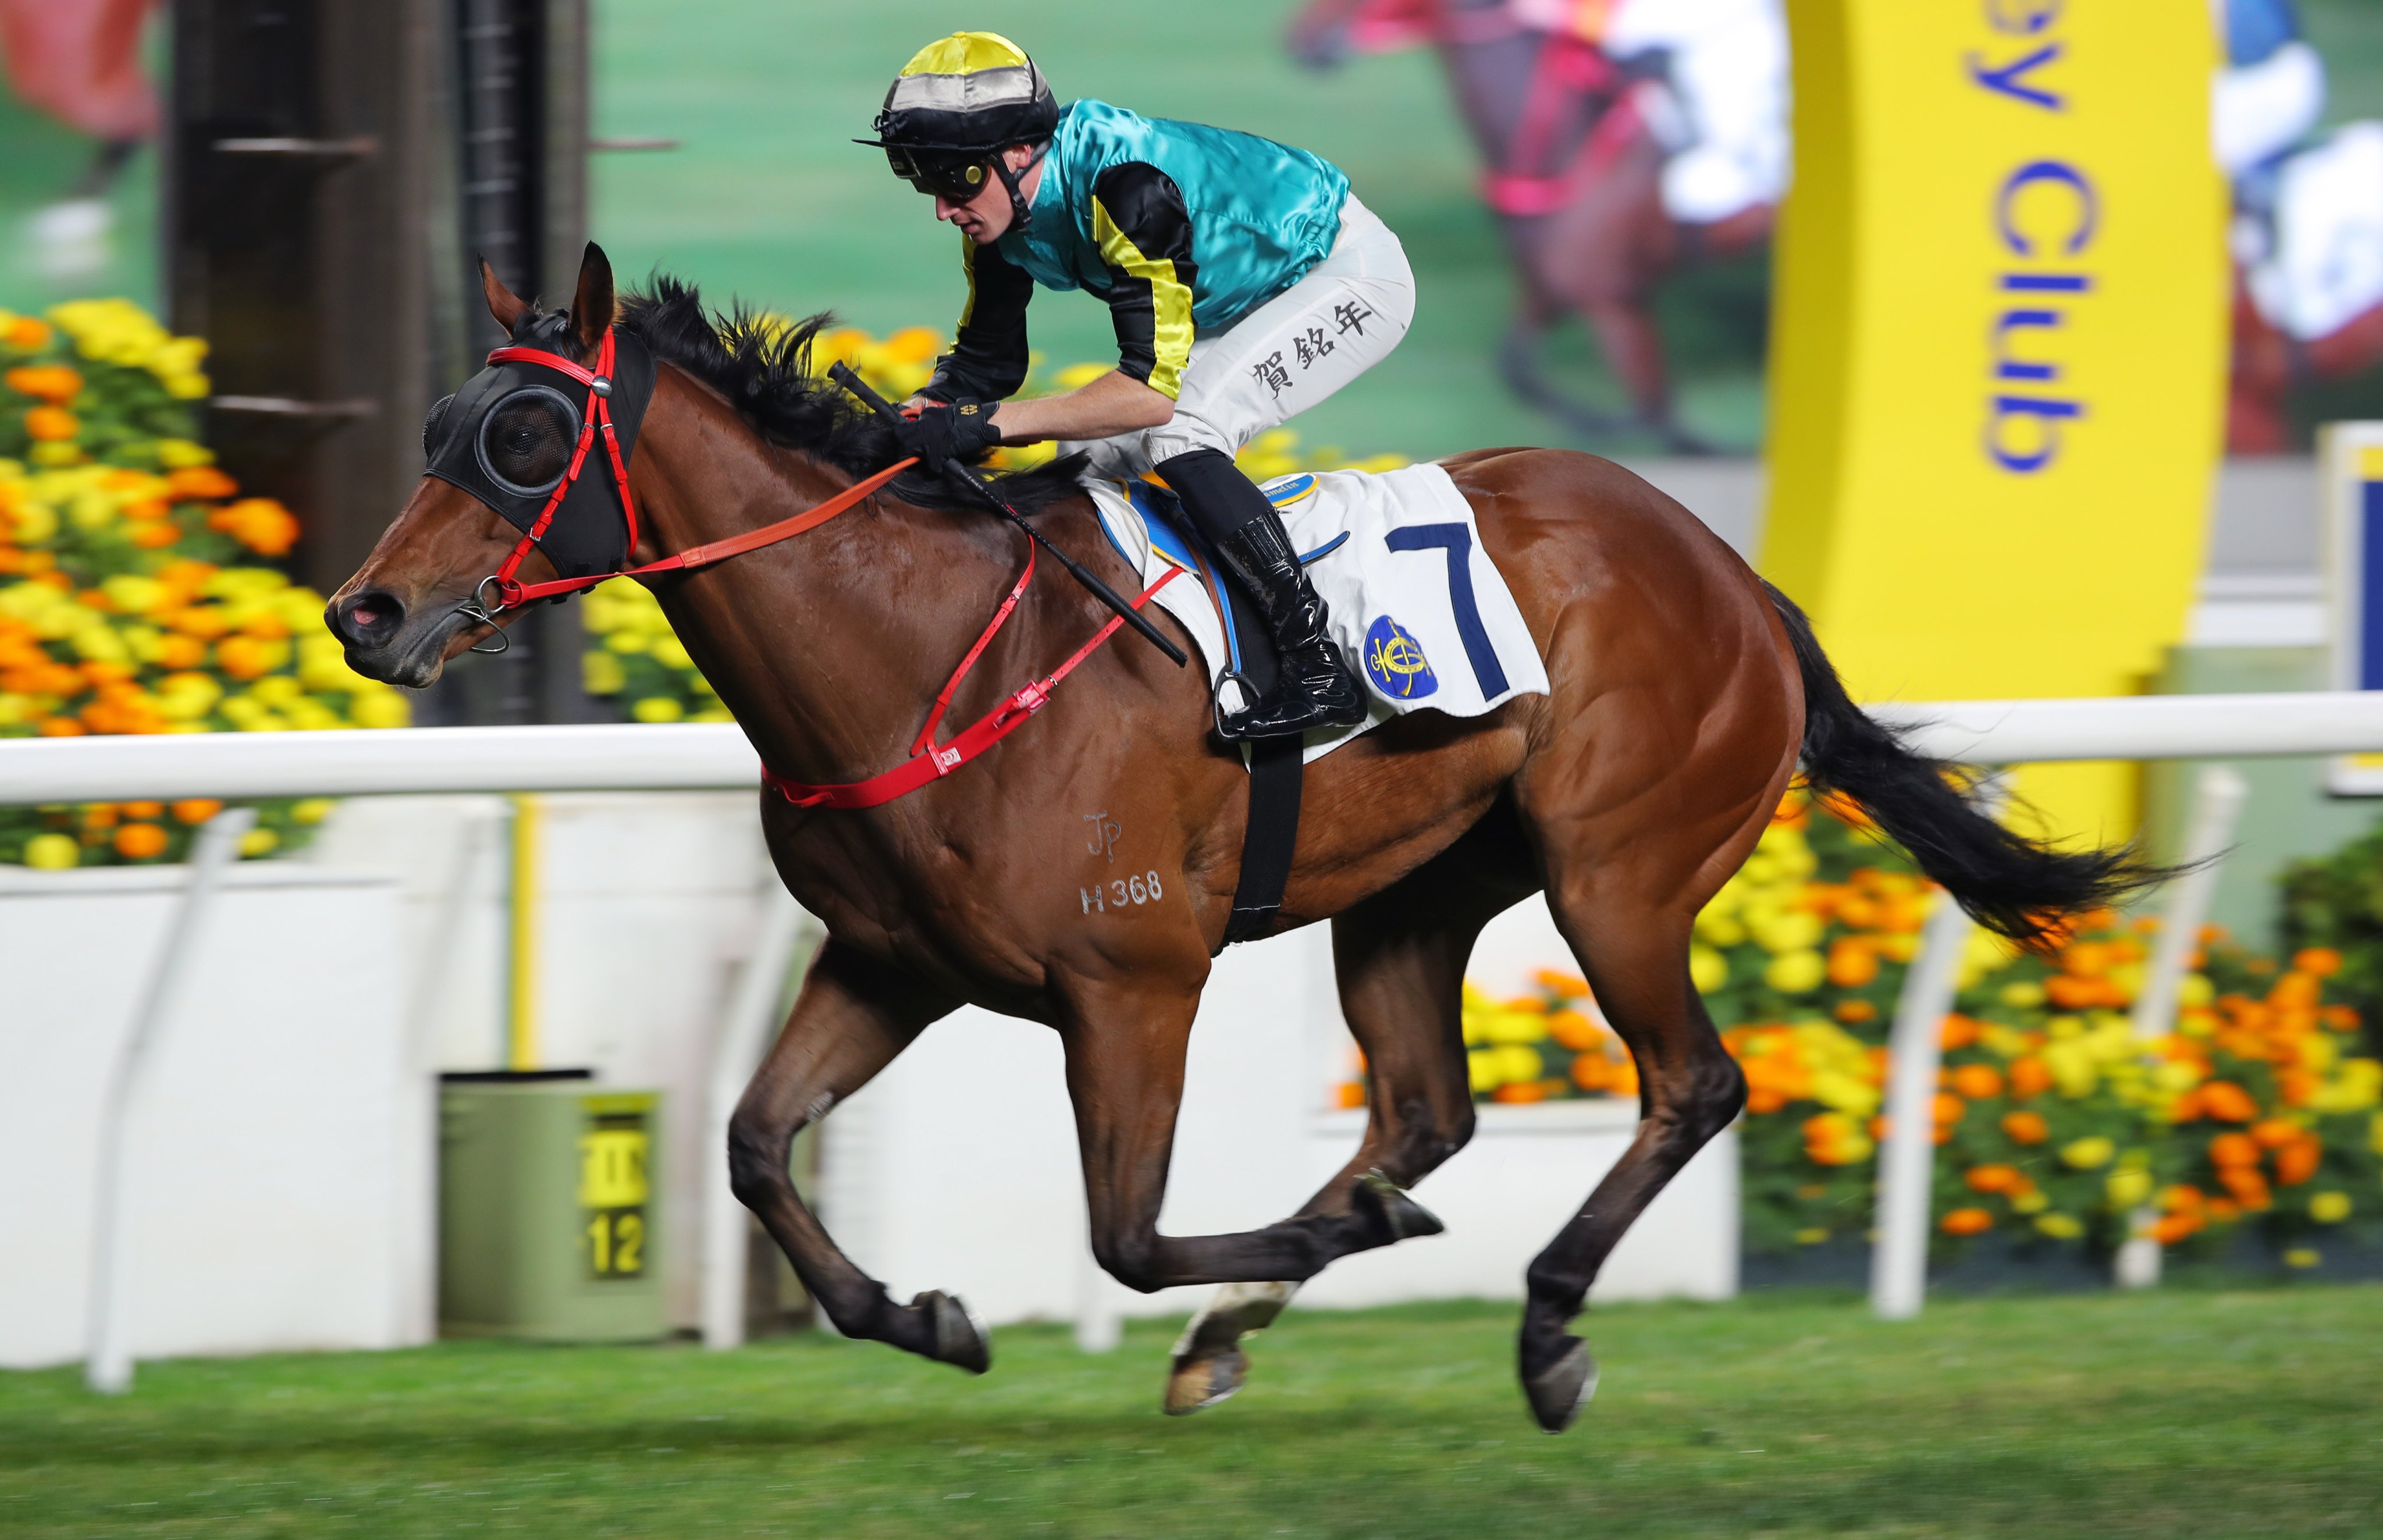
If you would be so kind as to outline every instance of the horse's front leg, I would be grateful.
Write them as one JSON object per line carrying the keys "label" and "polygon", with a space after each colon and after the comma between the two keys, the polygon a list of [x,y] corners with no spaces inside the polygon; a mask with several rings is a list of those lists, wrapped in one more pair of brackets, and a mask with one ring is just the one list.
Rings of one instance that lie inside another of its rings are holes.
{"label": "horse's front leg", "polygon": [[1343,1255],[1385,1245],[1434,1222],[1385,1181],[1344,1212],[1308,1213],[1256,1230],[1211,1236],[1168,1237],[1158,1231],[1183,1080],[1186,1047],[1198,1000],[1196,984],[1167,985],[1140,970],[1066,982],[1060,990],[1068,1085],[1076,1115],[1094,1256],[1117,1280],[1142,1293],[1191,1283],[1301,1283]]}
{"label": "horse's front leg", "polygon": [[841,1251],[800,1197],[790,1177],[789,1158],[795,1134],[865,1085],[925,1028],[957,1004],[830,940],[814,964],[781,1035],[748,1087],[730,1123],[728,1153],[732,1188],[779,1243],[814,1300],[844,1336],[882,1341],[979,1374],[990,1366],[989,1343],[964,1306],[953,1298],[932,1290],[902,1306]]}

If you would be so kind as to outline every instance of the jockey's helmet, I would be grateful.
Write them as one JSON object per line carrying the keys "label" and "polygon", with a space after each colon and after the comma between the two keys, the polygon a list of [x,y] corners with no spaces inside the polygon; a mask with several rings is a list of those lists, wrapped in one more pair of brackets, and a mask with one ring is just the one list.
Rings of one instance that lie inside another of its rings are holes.
{"label": "jockey's helmet", "polygon": [[915,54],[894,81],[873,125],[877,138],[856,142],[883,148],[894,171],[920,191],[965,203],[982,192],[989,166],[1008,188],[1021,223],[1027,210],[1013,176],[999,153],[1012,144],[1036,145],[1049,139],[1057,125],[1058,108],[1046,80],[1026,53],[1007,38],[987,31],[959,31],[933,42]]}

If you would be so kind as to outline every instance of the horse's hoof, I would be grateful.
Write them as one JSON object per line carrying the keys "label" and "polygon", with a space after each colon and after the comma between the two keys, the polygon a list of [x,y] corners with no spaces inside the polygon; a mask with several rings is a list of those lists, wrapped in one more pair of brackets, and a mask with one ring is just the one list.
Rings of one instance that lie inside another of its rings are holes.
{"label": "horse's hoof", "polygon": [[1598,1367],[1585,1343],[1576,1338],[1566,1338],[1570,1346],[1561,1358],[1548,1368],[1525,1381],[1524,1387],[1535,1418],[1545,1433],[1557,1434],[1565,1430],[1594,1394],[1598,1381]]}
{"label": "horse's hoof", "polygon": [[1238,1344],[1244,1336],[1265,1329],[1278,1318],[1296,1292],[1297,1285],[1286,1282],[1224,1284],[1192,1319],[1171,1350],[1171,1369],[1163,1404],[1167,1415],[1185,1415],[1226,1399],[1240,1389],[1247,1377],[1248,1359]]}
{"label": "horse's hoof", "polygon": [[1178,1359],[1168,1381],[1162,1408],[1168,1416],[1184,1416],[1220,1402],[1234,1395],[1244,1384],[1249,1365],[1246,1354],[1236,1346],[1218,1352],[1190,1360]]}
{"label": "horse's hoof", "polygon": [[910,1308],[927,1312],[933,1335],[932,1360],[957,1367],[975,1375],[988,1372],[991,1360],[989,1337],[982,1322],[960,1299],[939,1290],[930,1290],[915,1296]]}
{"label": "horse's hoof", "polygon": [[1367,1171],[1358,1177],[1352,1195],[1370,1203],[1388,1230],[1390,1242],[1443,1233],[1446,1226],[1377,1168]]}

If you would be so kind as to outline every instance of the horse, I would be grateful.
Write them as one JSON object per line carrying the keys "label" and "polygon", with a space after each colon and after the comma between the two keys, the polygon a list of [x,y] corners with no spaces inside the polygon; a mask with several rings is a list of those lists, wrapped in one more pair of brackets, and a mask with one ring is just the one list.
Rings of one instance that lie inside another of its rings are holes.
{"label": "horse", "polygon": [[[1097,1261],[1130,1288],[1225,1285],[1175,1351],[1164,1404],[1185,1412],[1231,1395],[1247,1371],[1239,1343],[1331,1261],[1440,1227],[1406,1191],[1464,1145],[1475,1124],[1460,1017],[1466,956],[1487,920],[1541,888],[1595,997],[1639,1066],[1641,1120],[1626,1151],[1528,1269],[1517,1363],[1532,1415],[1550,1432],[1569,1425],[1594,1386],[1593,1358],[1569,1327],[1605,1257],[1647,1203],[1742,1106],[1745,1081],[1689,982],[1691,922],[1753,848],[1795,775],[1861,807],[1985,924],[2022,940],[2139,880],[2123,852],[2050,849],[2006,832],[1850,702],[1802,615],[1682,507],[1622,467],[1578,451],[1487,448],[1444,461],[1543,653],[1551,686],[1475,719],[1400,716],[1309,766],[1289,887],[1266,934],[1330,922],[1340,999],[1371,1076],[1367,1127],[1349,1162],[1292,1216],[1242,1234],[1166,1235],[1157,1228],[1194,1009],[1225,934],[1241,859],[1248,774],[1214,730],[1207,682],[1130,637],[1085,651],[1108,611],[1047,565],[1020,580],[1019,536],[945,480],[906,470],[892,430],[808,369],[820,317],[797,328],[706,311],[697,291],[663,277],[617,304],[610,265],[591,244],[568,310],[540,310],[483,273],[489,311],[523,353],[580,371],[634,342],[654,360],[649,398],[622,478],[636,508],[632,549],[665,613],[781,786],[848,784],[932,744],[933,676],[1009,592],[1015,610],[947,702],[957,718],[1035,700],[1022,727],[976,758],[871,807],[825,806],[765,787],[759,812],[774,869],[828,935],[730,1127],[729,1177],[836,1329],[978,1373],[990,1366],[989,1338],[958,1300],[932,1289],[901,1304],[837,1249],[790,1178],[791,1140],[865,1085],[931,1023],[967,1003],[1045,1024],[1061,1039]],[[325,614],[358,672],[415,688],[517,617],[521,605],[487,602],[516,526],[454,482],[427,474]],[[1127,585],[1071,459],[994,479],[1000,497],[1076,560]],[[1089,913],[1080,903],[1081,819],[1103,809],[1151,901]],[[499,429],[541,406],[527,388],[487,409]],[[542,542],[519,565],[525,577],[555,570]],[[728,542],[746,555],[682,570]],[[786,516],[801,538],[759,544]],[[1070,648],[1081,666],[1051,683]]]}
{"label": "horse", "polygon": [[[1704,454],[1714,448],[1676,418],[1661,336],[1650,306],[1664,279],[1690,264],[1738,255],[1768,240],[1776,203],[1761,202],[1709,223],[1685,223],[1670,216],[1661,185],[1667,154],[1640,108],[1639,82],[1587,41],[1527,25],[1513,15],[1512,0],[1309,0],[1289,26],[1289,48],[1299,62],[1321,70],[1352,56],[1427,42],[1436,48],[1487,169],[1481,182],[1522,286],[1518,311],[1497,351],[1501,374],[1516,395],[1592,441],[1636,430],[1650,433],[1672,453]],[[1630,401],[1630,415],[1619,416],[1574,402],[1548,380],[1538,359],[1546,337],[1570,313],[1586,321]]]}

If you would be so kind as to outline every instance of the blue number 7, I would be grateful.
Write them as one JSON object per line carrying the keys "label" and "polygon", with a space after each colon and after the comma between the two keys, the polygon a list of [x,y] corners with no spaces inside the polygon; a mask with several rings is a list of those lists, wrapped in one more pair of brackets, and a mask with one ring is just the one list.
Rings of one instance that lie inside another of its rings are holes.
{"label": "blue number 7", "polygon": [[1467,526],[1458,522],[1396,527],[1387,534],[1386,544],[1392,552],[1416,551],[1435,548],[1445,549],[1452,611],[1462,642],[1484,699],[1494,699],[1509,688],[1508,681],[1481,620],[1469,571],[1471,538]]}

